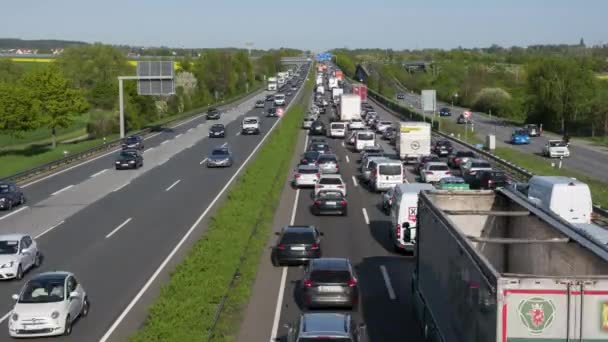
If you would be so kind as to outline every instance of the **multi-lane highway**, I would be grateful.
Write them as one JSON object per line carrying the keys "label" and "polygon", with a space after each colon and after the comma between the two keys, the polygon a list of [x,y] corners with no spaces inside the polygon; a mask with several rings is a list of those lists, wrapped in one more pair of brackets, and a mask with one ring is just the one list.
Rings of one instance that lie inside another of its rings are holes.
{"label": "multi-lane highway", "polygon": [[[283,225],[316,225],[324,234],[321,247],[324,257],[348,257],[356,268],[361,294],[360,308],[354,315],[358,322],[366,322],[369,341],[422,341],[421,331],[414,320],[411,309],[410,280],[415,265],[413,257],[395,253],[389,238],[390,218],[381,211],[381,195],[370,191],[358,181],[358,153],[345,146],[342,139],[326,139],[341,161],[340,174],[347,183],[349,212],[347,217],[335,216],[313,216],[310,211],[312,189],[295,190],[287,183],[273,228],[278,232]],[[302,311],[298,298],[299,287],[304,271],[303,267],[273,267],[270,262],[269,251],[262,258],[259,273],[253,288],[254,293],[246,311],[239,335],[238,341],[267,341],[277,338],[284,342],[287,331],[284,325],[295,322]],[[398,121],[395,117],[372,103],[382,120]],[[300,137],[299,153],[304,151],[309,137],[303,132]],[[408,168],[407,177],[408,182],[415,182],[416,178],[412,169]],[[381,144],[388,153],[395,150],[382,140]],[[327,122],[331,114],[329,110],[322,118]],[[267,245],[272,246],[277,238],[273,236]],[[294,167],[299,159],[294,155]]]}
{"label": "multi-lane highway", "polygon": [[[531,154],[541,155],[542,147],[551,139],[561,139],[561,137],[553,133],[545,132],[543,136],[539,137],[532,137],[530,145],[513,145],[509,143],[511,135],[516,127],[495,116],[491,117],[485,113],[471,112],[471,118],[473,133],[484,139],[487,134],[495,134],[497,146],[507,146]],[[608,148],[580,141],[571,141],[570,146],[571,157],[563,159],[563,167],[574,170],[595,178],[604,182],[608,182]],[[420,108],[420,95],[409,92],[404,92],[405,96],[405,100],[396,100],[401,102],[413,109]],[[452,115],[451,119],[455,122],[460,114],[469,109],[456,106],[452,107],[451,104],[438,101],[437,108],[447,107],[452,110]],[[546,158],[547,164],[551,164],[551,160]]]}
{"label": "multi-lane highway", "polygon": [[[88,316],[76,323],[71,336],[58,339],[69,341],[124,341],[143,322],[146,307],[155,294],[146,291],[158,287],[156,279],[167,279],[166,264],[175,262],[170,257],[184,252],[179,247],[190,243],[205,230],[205,218],[210,210],[276,124],[278,119],[265,117],[266,109],[253,109],[255,101],[265,96],[267,92],[259,92],[224,110],[221,120],[207,122],[201,114],[170,130],[149,136],[145,141],[144,166],[138,170],[115,171],[113,167],[115,152],[100,156],[88,162],[26,185],[24,191],[28,199],[26,206],[0,216],[0,230],[1,234],[14,232],[27,233],[37,238],[44,260],[41,267],[28,273],[23,281],[11,281],[0,283],[0,315],[4,332],[0,332],[0,340],[8,340],[6,321],[13,304],[10,294],[17,293],[26,280],[40,271],[63,270],[74,272],[87,292],[91,302],[91,310]],[[204,161],[211,149],[221,145],[228,145],[234,154],[234,165],[227,169],[207,169]],[[240,134],[240,126],[243,116],[261,116],[261,135],[245,136]],[[208,139],[209,126],[216,123],[226,124],[226,138]],[[286,98],[290,104],[297,92]]]}

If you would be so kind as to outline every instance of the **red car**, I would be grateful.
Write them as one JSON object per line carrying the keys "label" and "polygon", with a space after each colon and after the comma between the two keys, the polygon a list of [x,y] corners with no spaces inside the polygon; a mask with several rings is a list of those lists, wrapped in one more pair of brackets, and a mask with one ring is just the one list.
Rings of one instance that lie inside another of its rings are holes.
{"label": "red car", "polygon": [[469,159],[476,158],[476,154],[470,151],[458,151],[452,155],[448,158],[448,165],[452,168],[459,168],[461,164],[465,162]]}

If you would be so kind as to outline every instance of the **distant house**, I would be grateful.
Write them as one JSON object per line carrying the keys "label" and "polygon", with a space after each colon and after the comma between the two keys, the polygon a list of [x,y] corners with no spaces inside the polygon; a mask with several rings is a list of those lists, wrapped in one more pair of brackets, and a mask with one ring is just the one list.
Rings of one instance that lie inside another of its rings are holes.
{"label": "distant house", "polygon": [[411,73],[420,71],[425,72],[427,72],[431,68],[433,63],[432,62],[424,61],[407,61],[402,63],[402,65],[407,71]]}
{"label": "distant house", "polygon": [[28,49],[20,48],[15,51],[15,54],[20,55],[30,55],[37,54],[38,50],[32,49]]}
{"label": "distant house", "polygon": [[64,49],[62,48],[54,48],[56,49],[51,49],[52,56],[53,55],[61,55],[64,51]]}
{"label": "distant house", "polygon": [[367,80],[370,74],[367,68],[361,64],[359,64],[356,66],[355,75],[355,79],[363,83],[367,83]]}

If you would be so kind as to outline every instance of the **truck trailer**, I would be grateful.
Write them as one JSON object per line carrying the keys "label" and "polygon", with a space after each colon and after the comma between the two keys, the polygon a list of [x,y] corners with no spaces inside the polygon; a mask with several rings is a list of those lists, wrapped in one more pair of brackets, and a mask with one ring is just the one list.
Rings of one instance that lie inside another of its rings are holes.
{"label": "truck trailer", "polygon": [[355,119],[361,119],[361,101],[359,96],[350,94],[340,94],[339,117],[339,121],[347,121]]}
{"label": "truck trailer", "polygon": [[422,156],[427,156],[431,154],[431,124],[424,122],[400,122],[400,128],[396,138],[396,148],[399,158],[407,163],[408,162],[415,162]]}
{"label": "truck trailer", "polygon": [[353,94],[357,95],[361,98],[361,102],[367,102],[367,86],[363,84],[353,84],[352,86],[352,90]]}
{"label": "truck trailer", "polygon": [[608,341],[608,253],[606,246],[590,240],[557,217],[538,208],[521,196],[505,189],[492,190],[447,191],[443,190],[423,191],[419,197],[415,270],[411,280],[414,313],[421,326],[426,341],[441,342],[525,342]]}

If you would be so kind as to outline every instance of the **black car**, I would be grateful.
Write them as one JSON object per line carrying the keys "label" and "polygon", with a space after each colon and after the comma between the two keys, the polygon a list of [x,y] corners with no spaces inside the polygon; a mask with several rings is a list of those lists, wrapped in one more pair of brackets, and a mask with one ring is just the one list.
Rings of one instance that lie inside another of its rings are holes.
{"label": "black car", "polygon": [[309,145],[307,151],[314,151],[318,152],[322,154],[326,154],[331,153],[331,149],[329,145],[328,144],[323,142],[318,142],[320,143],[314,143]]}
{"label": "black car", "polygon": [[303,154],[299,164],[302,165],[314,164],[321,153],[322,152],[316,151],[308,151]]}
{"label": "black car", "polygon": [[265,106],[265,101],[263,100],[257,100],[255,104],[255,108],[264,108]]}
{"label": "black car", "polygon": [[457,123],[460,124],[464,124],[468,122],[469,121],[462,113],[457,119]]}
{"label": "black car", "polygon": [[440,140],[435,143],[435,144],[432,149],[433,153],[441,157],[443,156],[447,156],[451,154],[453,150],[453,147],[450,141],[446,140]]}
{"label": "black car", "polygon": [[458,152],[452,154],[448,159],[448,166],[452,168],[459,168],[461,163],[465,163],[468,159],[472,158],[476,158],[476,154],[474,152],[470,151],[456,151]]}
{"label": "black car", "polygon": [[318,120],[314,121],[316,122],[313,122],[310,128],[309,133],[311,135],[325,135],[326,133],[326,129],[325,125],[322,121]]}
{"label": "black car", "polygon": [[452,114],[449,108],[445,107],[439,110],[439,115],[443,117],[444,116],[451,116]]}
{"label": "black car", "polygon": [[25,197],[21,189],[13,182],[2,182],[0,185],[0,210],[11,210],[14,206],[25,203]]}
{"label": "black car", "polygon": [[221,114],[219,110],[216,108],[209,108],[207,112],[207,119],[210,120],[216,120],[220,119]]}
{"label": "black car", "polygon": [[398,100],[402,100],[405,99],[405,94],[401,93],[399,93],[398,95],[397,93],[397,98]]}
{"label": "black car", "polygon": [[392,127],[387,127],[382,133],[382,139],[390,141],[397,131],[396,128],[391,126]]}
{"label": "black car", "polygon": [[278,266],[285,264],[306,264],[309,260],[321,257],[321,237],[323,233],[318,231],[315,226],[285,226],[280,233],[274,233],[279,236],[276,244],[272,249],[271,258],[273,265]]}
{"label": "black car", "polygon": [[215,124],[211,126],[209,132],[209,137],[215,138],[213,137],[221,138],[225,137],[225,126],[222,124]]}
{"label": "black car", "polygon": [[508,177],[504,171],[494,170],[479,170],[474,176],[469,179],[469,184],[471,189],[495,189],[500,187],[504,187],[508,185]]}
{"label": "black car", "polygon": [[274,101],[274,96],[272,95],[267,95],[265,99],[266,102],[270,102]]}
{"label": "black car", "polygon": [[140,136],[132,135],[134,136],[129,136],[124,139],[121,145],[122,149],[133,149],[142,150],[144,149],[144,145],[143,138]]}
{"label": "black car", "polygon": [[310,261],[302,281],[302,302],[306,308],[331,307],[346,307],[352,309],[357,307],[359,300],[359,293],[358,282],[353,268],[348,258],[319,258]]}
{"label": "black car", "polygon": [[329,191],[320,191],[314,198],[313,204],[311,208],[312,213],[316,216],[324,214],[338,214],[343,216],[347,215],[348,208],[348,204],[345,197],[343,196],[342,192],[327,190]]}
{"label": "black car", "polygon": [[137,169],[143,166],[143,156],[136,150],[124,150],[119,153],[116,159],[115,164],[115,170],[128,169]]}
{"label": "black car", "polygon": [[277,116],[277,111],[275,107],[272,107],[267,110],[267,115],[265,116],[270,117],[277,117],[278,115]]}

